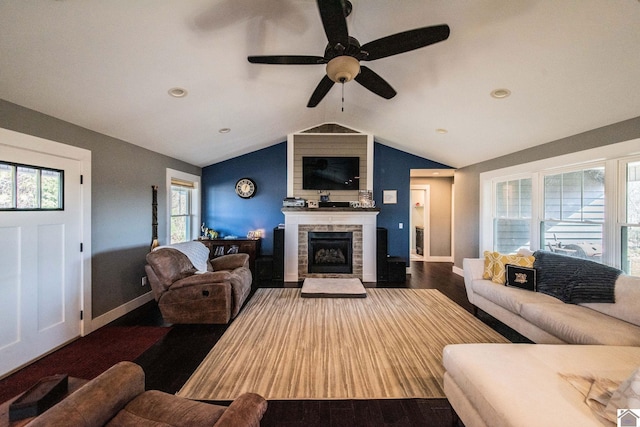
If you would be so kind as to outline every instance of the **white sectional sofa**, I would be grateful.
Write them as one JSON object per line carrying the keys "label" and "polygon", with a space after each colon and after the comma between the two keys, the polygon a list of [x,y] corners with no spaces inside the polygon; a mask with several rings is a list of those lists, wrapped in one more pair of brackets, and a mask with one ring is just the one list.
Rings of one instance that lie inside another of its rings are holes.
{"label": "white sectional sofa", "polygon": [[596,344],[630,346],[640,346],[640,278],[621,274],[615,282],[615,303],[595,303],[567,304],[556,298],[546,294],[505,286],[483,278],[484,258],[468,258],[463,260],[464,279],[467,295],[471,304],[487,313],[536,343],[553,344]]}
{"label": "white sectional sofa", "polygon": [[585,396],[567,380],[567,376],[576,376],[582,378],[606,379],[619,384],[631,376],[640,365],[640,347],[579,345],[503,344],[456,344],[444,347],[443,361],[446,372],[444,378],[444,391],[450,403],[466,427],[516,427],[616,426],[601,417],[587,405]]}
{"label": "white sectional sofa", "polygon": [[[447,398],[466,427],[533,426],[615,426],[610,413],[606,414],[585,393],[584,382],[600,385],[609,384],[608,394],[596,394],[611,397],[612,391],[625,389],[624,380],[637,378],[633,386],[640,390],[640,312],[640,278],[622,274],[614,276],[611,282],[615,302],[566,303],[551,295],[503,285],[483,278],[485,259],[463,259],[465,286],[469,301],[474,305],[538,344],[458,344],[445,347],[443,357],[445,371],[444,388]],[[560,272],[560,276],[583,275],[582,264],[571,261],[571,268]],[[614,399],[610,407],[618,408],[619,401]],[[593,282],[597,274],[583,280]],[[551,277],[554,283],[557,270]]]}

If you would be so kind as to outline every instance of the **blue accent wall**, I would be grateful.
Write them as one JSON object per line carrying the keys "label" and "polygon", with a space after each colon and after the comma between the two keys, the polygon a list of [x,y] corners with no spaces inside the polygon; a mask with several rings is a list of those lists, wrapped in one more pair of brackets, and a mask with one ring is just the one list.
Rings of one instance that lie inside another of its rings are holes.
{"label": "blue accent wall", "polygon": [[[220,231],[221,236],[235,235],[242,238],[251,230],[261,229],[265,232],[262,242],[262,255],[269,255],[273,253],[273,228],[284,221],[284,216],[281,211],[283,198],[286,197],[287,173],[287,143],[283,142],[273,146],[203,168],[202,173],[203,198],[202,205],[202,217],[207,227]],[[409,260],[410,169],[425,169],[450,168],[445,165],[389,147],[379,143],[374,143],[374,178],[373,183],[374,199],[380,210],[377,220],[378,227],[388,228],[388,254]],[[257,183],[257,195],[250,199],[242,199],[236,195],[234,187],[237,180],[247,176]],[[383,204],[383,190],[397,190],[397,204]],[[405,224],[403,229],[398,228],[399,223]]]}
{"label": "blue accent wall", "polygon": [[[404,258],[408,265],[410,253],[409,245],[410,197],[410,169],[451,169],[448,166],[377,143],[374,143],[374,165],[373,194],[376,206],[380,207],[380,212],[377,218],[377,226],[386,228],[388,232],[388,255]],[[383,190],[397,190],[397,204],[383,204]],[[399,223],[403,223],[403,229],[399,229]]]}
{"label": "blue accent wall", "polygon": [[[287,144],[285,142],[222,162],[202,168],[202,219],[207,227],[215,229],[223,236],[233,235],[244,238],[249,231],[261,229],[265,232],[261,245],[261,255],[273,254],[273,228],[284,222],[284,216],[281,211],[283,198],[286,197],[287,173]],[[249,199],[241,199],[235,192],[235,183],[245,176],[255,181],[257,188],[256,195]]]}

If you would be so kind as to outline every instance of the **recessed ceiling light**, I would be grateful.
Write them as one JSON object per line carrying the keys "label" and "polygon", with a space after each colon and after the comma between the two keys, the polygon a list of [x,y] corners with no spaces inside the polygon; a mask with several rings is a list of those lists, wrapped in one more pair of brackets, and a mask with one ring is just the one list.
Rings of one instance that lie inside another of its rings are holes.
{"label": "recessed ceiling light", "polygon": [[435,130],[436,132],[440,134],[444,134],[448,133],[448,130],[443,128],[439,128]]}
{"label": "recessed ceiling light", "polygon": [[511,92],[509,89],[503,88],[498,88],[500,89],[496,89],[491,92],[491,96],[494,98],[501,99],[510,96]]}
{"label": "recessed ceiling light", "polygon": [[168,92],[170,96],[174,97],[179,98],[185,97],[187,94],[188,93],[186,89],[185,89],[177,87],[173,88],[170,88]]}
{"label": "recessed ceiling light", "polygon": [[229,128],[222,128],[218,130],[218,132],[223,134],[228,133],[232,130]]}

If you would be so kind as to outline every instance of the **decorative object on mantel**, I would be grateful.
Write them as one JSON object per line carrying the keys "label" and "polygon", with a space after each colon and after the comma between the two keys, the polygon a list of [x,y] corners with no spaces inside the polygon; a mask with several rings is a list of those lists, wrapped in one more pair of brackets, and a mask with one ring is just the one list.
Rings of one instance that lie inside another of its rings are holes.
{"label": "decorative object on mantel", "polygon": [[329,195],[330,197],[330,192],[327,192],[323,190],[319,190],[318,192],[320,196],[319,195],[321,203],[322,202],[329,202],[330,200]]}
{"label": "decorative object on mantel", "polygon": [[261,230],[252,230],[247,233],[247,238],[252,239],[257,239],[262,237],[263,231]]}
{"label": "decorative object on mantel", "polygon": [[372,191],[370,190],[359,190],[359,194],[358,199],[361,205],[365,202],[373,200]]}
{"label": "decorative object on mantel", "polygon": [[309,200],[307,203],[307,207],[312,208],[318,208],[318,201],[316,200]]}
{"label": "decorative object on mantel", "polygon": [[150,252],[154,249],[159,246],[158,235],[158,230],[157,207],[157,196],[158,186],[153,184],[152,189],[152,241],[150,247]]}
{"label": "decorative object on mantel", "polygon": [[283,199],[283,207],[304,207],[306,202],[306,200],[298,197],[287,197]]}
{"label": "decorative object on mantel", "polygon": [[397,190],[383,190],[383,203],[386,204],[397,204]]}

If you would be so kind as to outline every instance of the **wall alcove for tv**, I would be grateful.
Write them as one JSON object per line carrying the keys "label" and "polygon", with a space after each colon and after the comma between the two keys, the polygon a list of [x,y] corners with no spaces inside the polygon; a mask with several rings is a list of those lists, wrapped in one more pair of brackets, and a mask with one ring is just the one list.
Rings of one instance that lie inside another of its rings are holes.
{"label": "wall alcove for tv", "polygon": [[358,190],[372,190],[373,184],[373,135],[353,130],[337,124],[330,123],[321,125],[296,133],[288,135],[288,144],[287,151],[288,155],[287,192],[287,197],[299,197],[309,200],[319,200],[321,189],[303,189],[303,158],[359,158],[359,187],[352,189],[327,189],[323,194],[330,193],[331,201],[349,201],[358,200]]}

